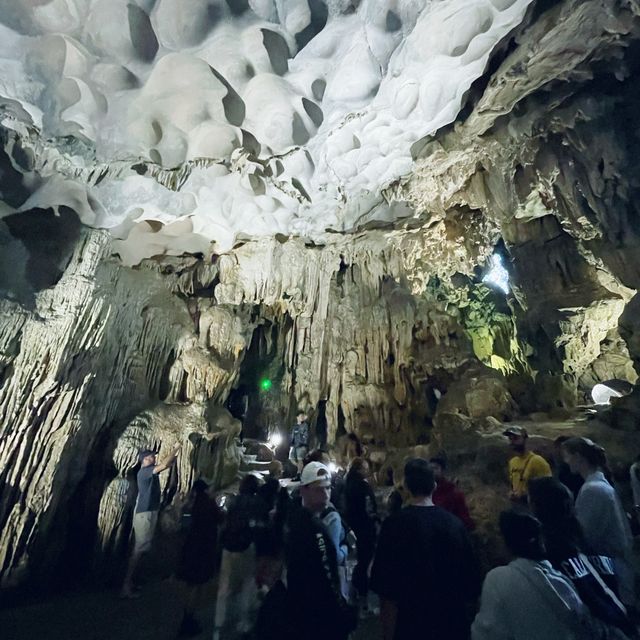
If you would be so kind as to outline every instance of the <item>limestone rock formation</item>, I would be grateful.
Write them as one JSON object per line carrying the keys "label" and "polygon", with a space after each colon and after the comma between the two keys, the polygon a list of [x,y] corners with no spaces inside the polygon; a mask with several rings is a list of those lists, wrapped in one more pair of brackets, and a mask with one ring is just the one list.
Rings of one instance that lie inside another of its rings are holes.
{"label": "limestone rock formation", "polygon": [[[298,408],[308,410],[313,427],[325,425],[330,446],[351,431],[365,438],[376,472],[399,468],[408,451],[425,455],[445,449],[465,487],[474,487],[473,507],[486,521],[499,505],[506,452],[499,436],[503,421],[528,419],[540,431],[542,448],[562,428],[551,422],[585,401],[595,383],[619,377],[635,384],[640,373],[638,175],[640,8],[635,0],[495,0],[231,1],[125,0],[0,1],[0,408],[0,579],[3,587],[47,579],[74,546],[109,558],[121,554],[127,539],[138,448],[184,446],[177,467],[163,478],[163,504],[175,505],[199,476],[221,488],[234,481],[241,463],[238,435],[259,439],[288,429]],[[637,447],[638,391],[616,401],[599,426],[572,423],[572,428],[603,440],[617,457],[619,478]],[[500,290],[488,275],[499,255],[509,280]]]}
{"label": "limestone rock formation", "polygon": [[[470,84],[481,76],[491,54],[504,37],[521,22],[532,0],[501,2],[484,0],[327,2],[244,2],[192,0],[187,7],[177,0],[125,1],[56,0],[32,5],[4,0],[0,20],[4,44],[0,56],[7,78],[0,92],[6,112],[2,125],[16,132],[37,157],[31,193],[16,209],[23,210],[39,206],[71,206],[85,224],[111,229],[120,240],[118,251],[127,264],[158,253],[205,252],[213,240],[216,252],[230,250],[237,238],[296,233],[320,240],[327,230],[350,231],[372,220],[392,220],[402,214],[402,207],[389,206],[380,196],[381,188],[411,170],[410,144],[455,120]],[[65,147],[71,137],[78,142],[70,155]]]}

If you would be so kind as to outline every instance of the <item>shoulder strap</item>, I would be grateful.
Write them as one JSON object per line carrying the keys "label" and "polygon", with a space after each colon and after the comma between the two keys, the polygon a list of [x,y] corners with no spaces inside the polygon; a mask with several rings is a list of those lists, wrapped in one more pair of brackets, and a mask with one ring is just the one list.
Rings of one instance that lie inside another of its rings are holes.
{"label": "shoulder strap", "polygon": [[625,616],[627,616],[627,610],[624,604],[619,599],[615,593],[609,588],[595,568],[593,566],[585,554],[581,553],[579,557],[591,574],[596,580],[605,593],[606,593]]}
{"label": "shoulder strap", "polygon": [[531,452],[531,454],[527,460],[521,472],[521,477],[524,482],[526,472],[529,466],[533,460],[536,455],[535,453]]}
{"label": "shoulder strap", "polygon": [[[538,564],[538,569],[542,574],[550,589],[544,588],[534,580],[530,574],[521,567],[510,565],[525,578],[525,579],[533,588],[549,605],[556,615],[569,616],[566,621],[573,625],[580,625],[584,612],[576,610],[573,606],[579,602],[586,610],[586,606],[582,602],[572,582],[561,574],[554,576],[555,579],[563,581],[567,590],[567,594],[561,594],[558,590],[558,586],[551,583],[548,576],[542,567]],[[568,595],[576,600],[573,604],[567,600]],[[551,595],[552,591],[556,595]]]}
{"label": "shoulder strap", "polygon": [[320,519],[323,520],[325,517],[331,513],[336,511],[335,507],[331,505],[329,505],[322,511],[320,515]]}

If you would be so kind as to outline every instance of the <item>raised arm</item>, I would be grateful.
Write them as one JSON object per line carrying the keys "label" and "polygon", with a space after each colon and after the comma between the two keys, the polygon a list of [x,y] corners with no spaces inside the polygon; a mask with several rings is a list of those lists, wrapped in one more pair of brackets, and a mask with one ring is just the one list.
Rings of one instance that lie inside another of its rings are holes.
{"label": "raised arm", "polygon": [[154,475],[160,473],[173,466],[179,453],[181,448],[181,444],[177,444],[174,448],[168,457],[162,462],[154,467],[153,471]]}

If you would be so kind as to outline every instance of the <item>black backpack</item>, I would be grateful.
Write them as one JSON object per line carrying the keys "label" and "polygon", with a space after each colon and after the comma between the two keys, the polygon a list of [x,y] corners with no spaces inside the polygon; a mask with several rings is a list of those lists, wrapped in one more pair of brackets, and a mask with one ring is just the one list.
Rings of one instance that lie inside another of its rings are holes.
{"label": "black backpack", "polygon": [[253,632],[256,640],[297,640],[299,630],[295,626],[290,614],[290,605],[288,592],[283,582],[279,579],[265,596],[258,612],[256,624]]}
{"label": "black backpack", "polygon": [[221,534],[220,542],[225,550],[233,552],[242,552],[248,549],[251,544],[255,541],[255,530],[258,525],[258,514],[256,513],[255,502],[258,497],[250,496],[238,495],[230,505]]}

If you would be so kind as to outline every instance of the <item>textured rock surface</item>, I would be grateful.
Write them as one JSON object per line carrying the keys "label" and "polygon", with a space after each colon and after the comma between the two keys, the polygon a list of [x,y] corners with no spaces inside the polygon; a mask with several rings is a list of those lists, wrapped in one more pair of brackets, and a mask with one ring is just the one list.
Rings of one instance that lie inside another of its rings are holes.
{"label": "textured rock surface", "polygon": [[[187,443],[175,482],[177,488],[186,488],[195,473],[206,474],[207,468],[199,469],[201,439],[213,438],[216,431],[232,428],[207,426],[204,408],[197,402],[214,395],[206,393],[214,376],[217,394],[230,387],[236,372],[232,367],[224,373],[211,357],[212,368],[200,367],[207,376],[192,376],[188,385],[182,383],[198,350],[198,338],[186,305],[169,291],[159,275],[149,271],[130,272],[108,258],[111,240],[105,232],[83,233],[58,284],[37,294],[33,310],[6,300],[2,302],[0,362],[2,366],[0,455],[2,475],[0,566],[7,584],[21,580],[30,562],[41,563],[45,555],[52,561],[61,553],[67,526],[71,526],[77,497],[74,492],[87,481],[98,485],[112,477],[123,478],[135,463],[139,447],[160,445],[163,452],[178,440]],[[106,490],[112,498],[102,501],[99,518],[102,535],[108,539],[122,518],[115,496],[123,496],[123,484],[116,482]],[[181,393],[171,389],[174,379],[192,394],[193,405],[164,407],[161,402]],[[206,341],[200,348],[204,354],[214,341]],[[111,459],[113,470],[103,468]]]}
{"label": "textured rock surface", "polygon": [[[4,126],[17,130],[38,158],[30,196],[20,208],[69,205],[76,210],[84,224],[111,229],[122,240],[118,249],[124,261],[134,263],[152,254],[205,251],[212,240],[216,251],[229,250],[237,238],[266,236],[278,233],[324,238],[326,229],[346,232],[372,220],[389,221],[405,214],[403,206],[389,207],[379,195],[382,188],[411,169],[411,144],[456,119],[469,86],[483,73],[489,57],[501,40],[521,22],[531,1],[447,0],[436,3],[412,0],[257,2],[243,3],[214,0],[130,2],[123,0],[56,0],[34,4],[3,1],[0,17],[3,44],[0,55],[4,79],[0,89],[0,102],[7,106]],[[71,137],[77,141],[71,153],[67,145]]]}

